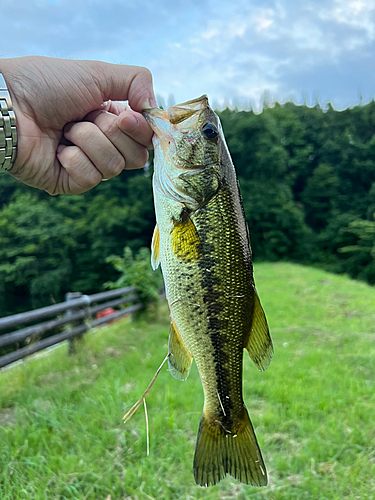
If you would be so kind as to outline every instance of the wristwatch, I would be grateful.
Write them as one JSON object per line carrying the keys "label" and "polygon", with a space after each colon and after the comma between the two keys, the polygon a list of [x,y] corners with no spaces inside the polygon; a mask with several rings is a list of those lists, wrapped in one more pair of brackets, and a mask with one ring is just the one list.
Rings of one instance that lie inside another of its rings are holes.
{"label": "wristwatch", "polygon": [[13,165],[16,158],[17,148],[17,141],[16,120],[8,90],[4,78],[0,72],[0,173],[9,170]]}

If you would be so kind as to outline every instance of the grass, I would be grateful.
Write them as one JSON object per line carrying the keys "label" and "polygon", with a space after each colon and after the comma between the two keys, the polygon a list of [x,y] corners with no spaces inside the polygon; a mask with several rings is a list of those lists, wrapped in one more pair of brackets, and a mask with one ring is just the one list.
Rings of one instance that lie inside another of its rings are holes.
{"label": "grass", "polygon": [[255,274],[259,293],[269,321],[275,346],[275,357],[266,373],[259,373],[249,359],[245,359],[244,394],[269,473],[269,487],[260,489],[240,484],[229,477],[214,487],[206,489],[195,486],[191,469],[196,435],[203,404],[203,396],[198,374],[195,367],[185,383],[173,379],[164,366],[147,400],[150,431],[150,456],[146,457],[146,428],[142,407],[125,426],[121,417],[142,394],[166,353],[168,332],[167,309],[162,306],[156,319],[131,322],[127,319],[87,335],[77,355],[68,358],[65,346],[0,373],[0,496],[1,500],[84,499],[106,500],[171,499],[334,500],[375,498],[375,429],[374,420],[375,398],[375,290],[367,285],[317,270],[290,264],[257,264]]}

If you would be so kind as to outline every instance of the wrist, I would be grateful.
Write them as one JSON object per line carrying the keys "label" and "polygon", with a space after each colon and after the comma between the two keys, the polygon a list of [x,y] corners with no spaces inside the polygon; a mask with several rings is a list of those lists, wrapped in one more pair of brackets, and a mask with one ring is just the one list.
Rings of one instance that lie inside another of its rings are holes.
{"label": "wrist", "polygon": [[1,72],[4,67],[3,63],[0,66],[0,173],[10,170],[13,165],[16,158],[17,148],[17,139],[16,120],[10,95],[4,76]]}

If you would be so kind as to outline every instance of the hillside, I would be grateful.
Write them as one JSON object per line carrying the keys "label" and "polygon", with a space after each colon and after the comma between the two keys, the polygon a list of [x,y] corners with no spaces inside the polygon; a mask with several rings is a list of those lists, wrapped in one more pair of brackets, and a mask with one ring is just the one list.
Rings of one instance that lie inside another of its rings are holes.
{"label": "hillside", "polygon": [[[251,237],[252,248],[257,261],[289,261],[307,265],[318,265],[327,271],[346,274],[375,285],[375,100],[365,105],[352,107],[340,112],[329,106],[299,106],[292,103],[265,105],[263,112],[225,110],[219,113],[227,143],[236,169]],[[0,317],[63,301],[65,292],[78,291],[90,295],[103,289],[103,284],[117,279],[119,275],[107,259],[113,255],[122,256],[125,246],[136,252],[142,247],[150,247],[155,221],[151,184],[153,166],[152,157],[144,170],[123,172],[109,182],[102,183],[83,195],[51,197],[45,192],[30,188],[7,175],[0,176]]]}
{"label": "hillside", "polygon": [[258,290],[269,321],[275,346],[275,356],[266,373],[259,373],[246,355],[244,374],[244,394],[270,476],[270,485],[264,490],[242,485],[228,477],[217,486],[205,490],[194,485],[192,465],[196,435],[203,405],[203,396],[198,374],[194,367],[186,383],[173,379],[164,366],[147,400],[150,434],[150,456],[146,457],[146,432],[143,408],[124,426],[122,416],[141,395],[167,352],[168,314],[165,305],[160,306],[158,318],[132,322],[127,319],[87,335],[78,355],[68,358],[66,345],[0,373],[0,496],[1,500],[82,499],[96,500],[177,499],[199,499],[312,500],[373,499],[375,495],[375,432],[374,427],[375,389],[375,290],[364,283],[297,264],[257,264],[255,273]]}

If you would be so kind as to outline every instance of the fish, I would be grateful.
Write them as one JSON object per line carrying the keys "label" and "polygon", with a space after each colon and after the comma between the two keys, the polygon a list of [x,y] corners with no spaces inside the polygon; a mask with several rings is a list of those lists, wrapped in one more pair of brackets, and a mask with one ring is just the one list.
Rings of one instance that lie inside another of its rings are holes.
{"label": "fish", "polygon": [[198,98],[165,109],[155,108],[144,110],[143,115],[153,131],[154,161],[153,188],[156,223],[151,245],[151,263],[154,270],[161,264],[171,321],[168,346],[169,350],[168,364],[169,372],[177,379],[186,381],[194,358],[200,377],[204,394],[203,414],[199,426],[193,464],[195,483],[202,486],[212,486],[229,474],[243,483],[266,487],[268,479],[265,464],[243,398],[242,386],[243,364],[243,349],[247,350],[251,359],[261,372],[269,365],[273,352],[273,347],[267,322],[254,282],[250,238],[235,170],[224,136],[219,117],[210,107],[207,95]]}

